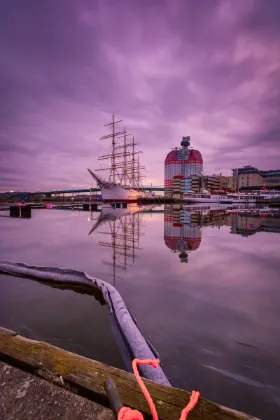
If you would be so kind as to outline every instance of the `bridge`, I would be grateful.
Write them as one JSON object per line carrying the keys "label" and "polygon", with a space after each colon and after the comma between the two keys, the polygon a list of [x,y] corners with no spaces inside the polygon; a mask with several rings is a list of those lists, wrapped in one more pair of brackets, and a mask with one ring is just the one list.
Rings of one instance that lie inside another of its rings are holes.
{"label": "bridge", "polygon": [[[95,187],[95,188],[72,189],[43,191],[29,192],[23,192],[17,191],[2,193],[0,194],[3,196],[27,195],[31,194],[42,195],[48,195],[46,196],[65,194],[76,194],[85,193],[96,192],[100,192],[100,188]],[[154,187],[150,186],[152,187],[144,187],[140,188],[140,190],[145,191],[155,191],[153,192],[159,191],[163,192],[164,191],[164,187]]]}
{"label": "bridge", "polygon": [[[100,188],[96,187],[94,188],[80,189],[60,190],[54,190],[42,192],[35,192],[38,194],[42,194],[46,195],[51,194],[67,194],[80,193],[99,192],[100,190]],[[139,189],[141,190],[144,191],[164,191],[164,187],[143,187]]]}

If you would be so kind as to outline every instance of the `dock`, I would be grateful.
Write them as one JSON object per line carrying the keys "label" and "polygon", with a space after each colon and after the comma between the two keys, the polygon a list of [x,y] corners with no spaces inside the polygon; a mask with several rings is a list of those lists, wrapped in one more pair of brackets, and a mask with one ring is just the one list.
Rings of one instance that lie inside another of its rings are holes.
{"label": "dock", "polygon": [[[0,201],[0,211],[9,210],[16,207],[20,204],[24,204],[24,206],[28,206],[33,209],[44,209],[48,208],[69,210],[69,209],[86,211],[91,210],[96,211],[98,207],[102,206],[104,203],[102,199],[95,199],[90,197],[86,198],[78,199],[74,197],[66,197],[62,200],[60,197],[55,199],[47,199],[34,201],[30,200],[27,200],[22,203],[19,201],[12,201],[8,199]],[[157,206],[173,204],[179,204],[183,205],[190,204],[194,204],[182,198],[178,198],[156,195],[153,197],[138,197],[134,204],[141,205],[150,205]],[[261,198],[256,201],[255,205],[265,205],[271,207],[280,208],[280,198],[278,198],[266,199],[267,200]],[[242,204],[246,205],[250,204],[247,202]],[[210,204],[206,202],[200,204]],[[237,204],[236,202],[231,204]]]}
{"label": "dock", "polygon": [[[110,408],[104,387],[104,383],[107,378],[112,378],[116,385],[124,405],[141,411],[145,418],[151,418],[150,411],[143,395],[133,375],[124,371],[61,349],[44,342],[32,340],[19,335],[13,331],[0,327],[0,420],[12,420],[37,419],[48,420],[59,419],[72,420],[76,419],[85,420],[89,419],[108,420],[114,419],[113,413]],[[151,381],[144,380],[155,404],[160,419],[167,420],[179,419],[182,410],[188,403],[190,395],[187,391],[163,386]],[[243,413],[237,412],[206,400],[201,397],[197,405],[189,415],[187,419],[194,420],[258,420]]]}

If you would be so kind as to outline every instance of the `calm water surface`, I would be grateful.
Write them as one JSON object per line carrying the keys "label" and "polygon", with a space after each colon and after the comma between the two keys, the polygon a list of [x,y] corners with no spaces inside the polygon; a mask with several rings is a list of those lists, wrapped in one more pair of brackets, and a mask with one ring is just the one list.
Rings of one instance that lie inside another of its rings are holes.
{"label": "calm water surface", "polygon": [[[0,216],[1,236],[0,259],[44,266],[55,266],[79,269],[114,284],[137,320],[146,339],[150,340],[160,354],[164,371],[174,385],[189,390],[198,389],[204,397],[264,419],[280,419],[280,218],[250,217],[238,214],[194,213],[166,208],[164,213],[141,213],[119,217],[123,211],[117,209],[105,214],[83,212],[51,210],[33,210],[32,219],[15,219]],[[110,328],[108,310],[91,296],[71,290],[61,290],[32,280],[0,275],[0,325],[12,329],[25,336],[46,341],[72,351],[122,368],[122,361]]]}

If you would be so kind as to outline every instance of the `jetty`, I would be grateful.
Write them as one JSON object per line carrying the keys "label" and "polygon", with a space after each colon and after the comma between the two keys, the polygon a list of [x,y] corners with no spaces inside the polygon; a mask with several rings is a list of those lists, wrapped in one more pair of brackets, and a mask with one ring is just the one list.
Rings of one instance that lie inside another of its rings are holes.
{"label": "jetty", "polygon": [[[124,405],[141,411],[146,419],[151,418],[148,406],[133,374],[72,353],[44,342],[32,340],[19,335],[15,332],[4,328],[0,328],[0,418],[4,420],[18,419],[16,420],[35,419],[50,420],[57,419],[72,420],[76,419],[85,420],[89,419],[108,420],[114,419],[104,387],[105,380],[109,378],[113,379],[119,392],[122,401]],[[153,399],[160,419],[167,420],[179,419],[182,410],[187,404],[191,395],[186,391],[161,385],[151,381],[143,379]],[[258,420],[250,416],[221,406],[206,400],[201,397],[197,405],[187,417],[191,420]]]}

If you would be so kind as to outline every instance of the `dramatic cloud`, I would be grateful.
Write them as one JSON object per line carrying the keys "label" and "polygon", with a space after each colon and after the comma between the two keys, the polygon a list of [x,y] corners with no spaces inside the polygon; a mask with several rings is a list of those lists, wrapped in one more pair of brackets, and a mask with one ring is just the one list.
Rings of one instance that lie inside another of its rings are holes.
{"label": "dramatic cloud", "polygon": [[178,146],[182,135],[190,135],[193,146],[199,149],[204,157],[204,173],[222,172],[229,175],[231,168],[250,163],[262,169],[278,168],[280,159],[280,46],[279,1],[244,0],[153,0],[149,1],[127,0],[47,0],[11,0],[0,3],[0,90],[1,190],[34,190],[89,186],[92,182],[85,169],[98,167],[96,157],[109,147],[98,140],[113,112],[123,120],[129,132],[133,133],[144,152],[142,159],[147,169],[147,183],[163,185],[163,161],[170,148]]}

